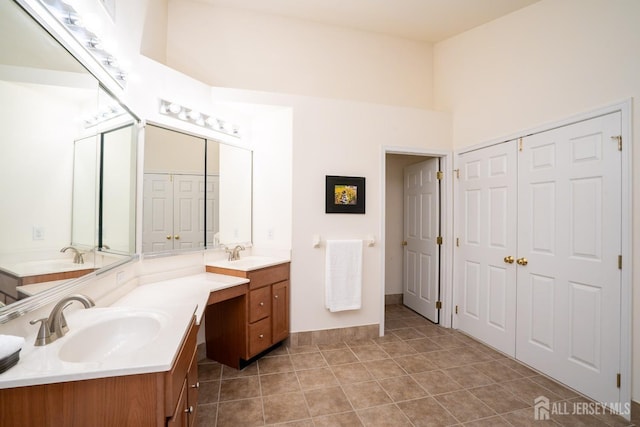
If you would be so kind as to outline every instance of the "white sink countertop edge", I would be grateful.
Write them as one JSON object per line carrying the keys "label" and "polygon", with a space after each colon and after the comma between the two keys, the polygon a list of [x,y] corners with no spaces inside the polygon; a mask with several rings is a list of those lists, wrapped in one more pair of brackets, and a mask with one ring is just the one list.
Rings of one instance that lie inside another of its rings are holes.
{"label": "white sink countertop edge", "polygon": [[65,362],[58,357],[59,349],[66,343],[65,339],[74,336],[74,330],[82,331],[81,319],[91,315],[90,309],[69,310],[66,316],[70,330],[66,336],[46,346],[37,347],[33,346],[37,329],[34,326],[34,333],[26,337],[26,342],[21,352],[18,364],[0,375],[0,389],[80,380],[168,371],[172,366],[193,315],[196,314],[196,323],[200,324],[210,293],[246,283],[247,279],[211,273],[201,273],[193,275],[139,286],[110,306],[98,308],[100,310],[120,310],[124,311],[149,310],[161,312],[169,316],[169,320],[157,338],[133,354],[98,362],[81,362],[77,363]]}

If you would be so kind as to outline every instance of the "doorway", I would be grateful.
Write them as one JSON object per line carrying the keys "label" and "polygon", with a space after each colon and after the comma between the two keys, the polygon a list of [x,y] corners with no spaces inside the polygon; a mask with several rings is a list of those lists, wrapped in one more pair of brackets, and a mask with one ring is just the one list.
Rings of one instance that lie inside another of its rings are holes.
{"label": "doorway", "polygon": [[[440,272],[440,290],[439,301],[450,301],[451,289],[450,285],[451,269],[451,259],[452,213],[451,200],[449,196],[451,189],[451,153],[435,150],[431,151],[400,147],[383,147],[382,157],[383,171],[383,202],[382,207],[383,229],[381,233],[383,242],[381,266],[384,283],[382,291],[381,318],[380,333],[384,334],[385,304],[402,304],[404,266],[405,216],[404,199],[404,169],[410,165],[415,165],[433,159],[441,164],[438,169],[442,172],[441,189],[439,198],[440,226],[440,235],[442,239],[439,258]],[[438,317],[431,320],[446,327],[451,327],[451,314],[450,305],[443,302],[441,308],[437,309]]]}

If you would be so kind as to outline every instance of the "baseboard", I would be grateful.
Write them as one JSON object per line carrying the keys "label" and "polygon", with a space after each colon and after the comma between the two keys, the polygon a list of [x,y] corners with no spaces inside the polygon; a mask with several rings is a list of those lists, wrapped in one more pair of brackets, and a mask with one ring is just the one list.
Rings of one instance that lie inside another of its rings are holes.
{"label": "baseboard", "polygon": [[386,295],[385,296],[385,305],[391,305],[402,304],[403,298],[403,294],[388,294]]}
{"label": "baseboard", "polygon": [[372,339],[379,337],[379,324],[368,325],[352,327],[313,331],[291,333],[288,340],[288,345],[292,347],[311,345],[320,345],[335,344],[346,341],[352,341]]}

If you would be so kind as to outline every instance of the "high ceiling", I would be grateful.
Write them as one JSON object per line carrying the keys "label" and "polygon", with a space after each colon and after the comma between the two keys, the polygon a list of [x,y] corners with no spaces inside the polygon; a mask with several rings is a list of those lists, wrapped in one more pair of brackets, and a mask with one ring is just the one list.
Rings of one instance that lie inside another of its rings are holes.
{"label": "high ceiling", "polygon": [[251,11],[307,20],[361,30],[386,34],[411,39],[430,42],[437,42],[493,20],[539,1],[540,0],[195,0],[200,2],[222,7],[246,9]]}

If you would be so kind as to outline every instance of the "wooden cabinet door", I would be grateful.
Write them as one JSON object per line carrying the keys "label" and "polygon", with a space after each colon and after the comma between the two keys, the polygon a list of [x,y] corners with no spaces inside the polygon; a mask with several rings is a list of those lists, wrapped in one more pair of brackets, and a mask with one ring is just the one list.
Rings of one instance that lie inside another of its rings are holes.
{"label": "wooden cabinet door", "polygon": [[171,417],[167,421],[167,427],[188,427],[189,418],[186,387],[187,389],[187,381],[185,377],[181,391],[179,399],[174,412]]}
{"label": "wooden cabinet door", "polygon": [[249,296],[249,322],[252,323],[267,317],[271,314],[271,291],[269,285],[261,288],[250,291]]}
{"label": "wooden cabinet door", "polygon": [[188,416],[188,427],[194,427],[196,424],[198,401],[199,386],[198,375],[197,352],[194,352],[187,376],[187,408],[189,409]]}
{"label": "wooden cabinet door", "polygon": [[284,281],[272,285],[272,338],[274,344],[285,339],[289,336],[289,281]]}

